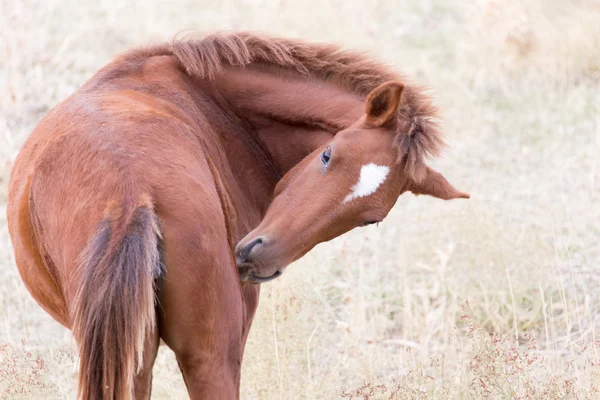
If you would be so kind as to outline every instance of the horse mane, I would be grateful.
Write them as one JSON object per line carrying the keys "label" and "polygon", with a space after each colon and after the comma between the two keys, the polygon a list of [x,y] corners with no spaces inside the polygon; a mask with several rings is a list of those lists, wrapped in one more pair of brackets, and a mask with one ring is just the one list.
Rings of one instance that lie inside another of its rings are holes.
{"label": "horse mane", "polygon": [[405,84],[402,105],[398,112],[397,136],[394,142],[398,152],[397,161],[414,180],[421,181],[426,174],[425,159],[439,155],[445,144],[437,123],[437,110],[424,88],[407,83],[406,78],[386,65],[370,58],[363,52],[344,50],[339,45],[316,43],[247,32],[217,33],[202,37],[194,36],[175,40],[170,43],[133,51],[127,56],[138,58],[159,55],[173,55],[185,71],[191,76],[208,79],[212,79],[226,66],[242,67],[252,64],[262,64],[271,65],[294,71],[301,75],[316,77],[364,97],[373,89],[386,81],[397,80]]}

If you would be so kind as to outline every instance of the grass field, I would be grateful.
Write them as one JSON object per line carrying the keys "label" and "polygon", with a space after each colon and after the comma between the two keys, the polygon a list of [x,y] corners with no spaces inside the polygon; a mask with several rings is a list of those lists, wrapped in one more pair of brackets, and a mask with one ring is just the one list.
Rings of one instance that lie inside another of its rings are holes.
{"label": "grass field", "polygon": [[[185,30],[248,29],[341,43],[350,48],[366,49],[431,88],[443,116],[446,135],[452,147],[432,163],[462,190],[471,192],[472,200],[447,202],[405,194],[381,225],[360,229],[320,246],[292,266],[281,279],[264,285],[260,306],[246,350],[242,380],[242,399],[571,399],[600,398],[600,3],[594,0],[400,1],[227,0],[219,1],[164,0],[144,2],[118,0],[0,0],[0,311],[0,399],[54,399],[75,398],[77,359],[73,337],[34,302],[21,282],[14,264],[5,218],[7,184],[11,164],[24,140],[43,115],[119,52],[136,45],[166,40]],[[154,399],[186,399],[186,392],[171,351],[162,346],[154,371]]]}

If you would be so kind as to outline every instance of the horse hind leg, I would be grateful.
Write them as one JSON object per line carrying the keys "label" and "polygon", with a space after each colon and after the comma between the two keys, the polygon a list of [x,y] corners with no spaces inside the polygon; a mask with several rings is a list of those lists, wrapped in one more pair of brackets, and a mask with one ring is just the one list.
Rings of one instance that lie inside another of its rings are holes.
{"label": "horse hind leg", "polygon": [[[225,227],[218,224],[199,224],[195,219],[166,216],[161,219],[164,235],[165,258],[167,271],[160,294],[161,313],[159,322],[162,339],[174,352],[191,400],[202,399],[229,400],[238,399],[243,345],[243,301],[236,269],[226,237]],[[203,211],[197,210],[186,215],[199,215]]]}
{"label": "horse hind leg", "polygon": [[30,204],[30,197],[31,177],[22,190],[12,189],[9,195],[7,210],[8,226],[16,262],[21,277],[27,289],[32,296],[44,310],[65,327],[69,327],[68,307],[62,290],[58,275],[49,257],[44,258],[34,222],[36,217],[33,206],[33,200]]}
{"label": "horse hind leg", "polygon": [[152,370],[158,351],[160,340],[159,331],[156,329],[148,335],[144,344],[143,359],[143,364],[134,379],[134,395],[135,400],[148,400],[151,398],[152,384]]}

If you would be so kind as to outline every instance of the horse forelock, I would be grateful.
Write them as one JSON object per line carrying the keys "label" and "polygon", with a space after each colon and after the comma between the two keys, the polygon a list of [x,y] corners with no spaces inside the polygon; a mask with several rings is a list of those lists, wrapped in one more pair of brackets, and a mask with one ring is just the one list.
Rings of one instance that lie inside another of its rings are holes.
{"label": "horse forelock", "polygon": [[425,175],[425,159],[438,156],[446,144],[438,126],[437,109],[423,87],[409,84],[406,78],[386,65],[371,58],[364,52],[345,50],[335,44],[313,43],[301,40],[277,37],[248,32],[217,33],[204,36],[190,35],[162,45],[138,49],[125,54],[125,58],[145,58],[160,55],[173,55],[188,75],[212,80],[226,66],[243,67],[252,64],[270,65],[294,71],[301,75],[317,77],[363,97],[367,96],[370,91],[386,81],[397,80],[404,82],[403,101],[398,113],[397,135],[394,142],[398,153],[397,160],[408,175],[416,181],[421,181]]}

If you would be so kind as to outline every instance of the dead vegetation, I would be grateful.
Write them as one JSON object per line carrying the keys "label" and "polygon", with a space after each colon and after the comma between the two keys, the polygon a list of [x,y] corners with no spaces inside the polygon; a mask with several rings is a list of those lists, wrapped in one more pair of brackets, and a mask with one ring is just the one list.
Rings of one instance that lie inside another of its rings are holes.
{"label": "dead vegetation", "polygon": [[[242,382],[243,399],[535,399],[542,398],[595,399],[600,386],[600,338],[597,334],[600,305],[600,101],[600,8],[595,0],[455,1],[347,1],[232,0],[221,2],[178,0],[157,2],[0,0],[0,223],[5,227],[6,186],[11,163],[24,140],[47,110],[70,94],[114,54],[137,44],[169,39],[182,30],[251,29],[342,43],[348,47],[367,49],[430,87],[444,115],[444,129],[452,148],[434,164],[473,195],[471,201],[445,202],[405,194],[381,226],[360,229],[317,248],[287,271],[283,278],[264,285],[261,303],[246,351]],[[49,317],[29,295],[18,277],[6,228],[0,234],[0,399],[74,398],[77,360],[72,335]],[[168,349],[162,347],[155,367],[154,398],[187,398],[177,367]]]}

